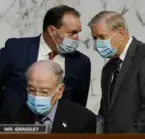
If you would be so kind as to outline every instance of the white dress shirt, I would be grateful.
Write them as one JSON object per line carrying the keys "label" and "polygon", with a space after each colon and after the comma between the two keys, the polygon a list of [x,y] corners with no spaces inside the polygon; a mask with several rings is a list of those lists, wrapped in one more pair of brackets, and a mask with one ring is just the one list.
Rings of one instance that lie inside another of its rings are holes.
{"label": "white dress shirt", "polygon": [[124,61],[127,51],[132,41],[132,38],[131,35],[123,51],[120,56],[120,58],[123,62]]}
{"label": "white dress shirt", "polygon": [[[49,46],[45,43],[43,36],[43,34],[41,34],[40,39],[39,49],[37,61],[44,60],[49,60],[49,53],[52,52],[52,51]],[[65,58],[62,56],[58,54],[58,55],[55,56],[53,60],[54,61],[58,63],[62,68],[64,71],[65,73]]]}
{"label": "white dress shirt", "polygon": [[[131,43],[133,38],[132,39],[131,35],[124,49],[119,58],[123,61],[122,62],[120,65],[119,71],[120,70],[126,55],[128,49]],[[113,76],[114,78],[113,74],[112,77],[111,81],[113,81]]]}

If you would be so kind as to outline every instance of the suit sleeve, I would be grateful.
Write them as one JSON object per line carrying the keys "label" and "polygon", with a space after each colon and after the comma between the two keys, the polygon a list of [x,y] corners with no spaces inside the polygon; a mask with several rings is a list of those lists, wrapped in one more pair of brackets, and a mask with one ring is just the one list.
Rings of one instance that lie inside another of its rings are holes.
{"label": "suit sleeve", "polygon": [[[83,76],[85,77],[84,80],[84,84],[82,84],[83,90],[82,88],[83,92],[84,97],[81,98],[83,98],[82,103],[83,106],[86,106],[89,92],[90,85],[91,75],[91,63],[89,58],[88,61],[86,65],[86,74],[85,72]],[[80,91],[81,93],[81,90]]]}
{"label": "suit sleeve", "polygon": [[[102,94],[100,104],[100,108],[98,112],[99,115],[103,116],[104,114],[104,95],[102,90]],[[101,82],[101,90],[103,88],[102,84],[103,80],[103,72],[104,68],[102,69]]]}
{"label": "suit sleeve", "polygon": [[75,90],[77,85],[78,79],[78,77],[77,79],[74,75],[74,77],[64,77],[65,89],[64,93],[63,94],[63,98],[71,100],[73,95],[73,93],[77,90]]}
{"label": "suit sleeve", "polygon": [[11,65],[9,59],[10,59],[9,56],[10,50],[8,50],[9,42],[9,40],[7,40],[5,44],[5,47],[0,49],[0,96],[2,96],[2,91],[4,86],[7,81],[8,77],[8,75],[11,69]]}
{"label": "suit sleeve", "polygon": [[139,69],[138,78],[138,83],[139,89],[138,89],[141,96],[140,97],[140,109],[136,118],[133,122],[132,125],[129,130],[130,133],[144,133],[145,131],[145,57],[144,60],[143,60]]}
{"label": "suit sleeve", "polygon": [[85,124],[84,122],[85,126],[83,130],[83,133],[96,133],[96,115],[92,113],[91,116],[88,117],[86,122]]}
{"label": "suit sleeve", "polygon": [[101,98],[100,104],[100,108],[98,114],[103,116],[104,114],[104,108],[103,107],[104,103],[103,96]]}
{"label": "suit sleeve", "polygon": [[[89,90],[90,84],[91,68],[91,63],[89,58],[85,56],[84,58],[84,56],[78,59],[72,60],[72,64],[70,61],[68,64],[70,71],[71,77],[67,77],[67,75],[64,79],[65,86],[65,90],[63,94],[63,98],[66,98],[82,105],[82,106],[86,106]],[[72,68],[75,71],[71,71]],[[74,67],[75,64],[75,69]]]}
{"label": "suit sleeve", "polygon": [[[90,59],[85,57],[85,58],[84,62],[81,63],[85,63],[81,65],[83,66],[80,66],[79,71],[77,69],[76,72],[79,72],[79,76],[77,78],[75,74],[72,79],[68,81],[66,80],[65,80],[67,84],[67,88],[66,86],[65,91],[67,91],[69,96],[75,96],[75,98],[73,97],[72,100],[81,105],[85,107],[87,103],[88,96],[90,84],[91,72],[91,64]],[[70,99],[72,98],[70,97],[69,97]],[[65,94],[67,93],[64,94],[66,96]]]}

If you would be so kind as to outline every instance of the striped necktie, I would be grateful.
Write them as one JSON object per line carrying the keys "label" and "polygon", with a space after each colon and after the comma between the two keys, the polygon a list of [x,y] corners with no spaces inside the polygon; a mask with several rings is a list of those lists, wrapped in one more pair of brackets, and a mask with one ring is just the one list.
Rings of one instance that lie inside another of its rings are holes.
{"label": "striped necktie", "polygon": [[40,124],[43,124],[47,126],[47,133],[51,133],[52,128],[52,124],[53,124],[49,117],[47,116],[43,118],[39,117],[37,118],[39,119],[37,119]]}
{"label": "striped necktie", "polygon": [[110,94],[109,92],[110,96],[110,102],[111,102],[114,89],[117,78],[120,70],[120,65],[122,62],[122,60],[118,58],[116,62],[116,66],[113,73],[113,79],[110,86]]}

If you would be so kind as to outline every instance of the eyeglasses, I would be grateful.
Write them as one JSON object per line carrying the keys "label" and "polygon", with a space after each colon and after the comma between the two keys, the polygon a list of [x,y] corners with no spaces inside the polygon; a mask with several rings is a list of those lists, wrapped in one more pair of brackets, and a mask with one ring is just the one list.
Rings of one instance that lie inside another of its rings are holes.
{"label": "eyeglasses", "polygon": [[29,94],[36,95],[47,96],[52,94],[52,92],[54,92],[56,88],[52,89],[54,90],[51,89],[47,89],[43,88],[43,89],[38,88],[40,89],[36,88],[38,89],[34,88],[29,88],[28,86],[27,90]]}

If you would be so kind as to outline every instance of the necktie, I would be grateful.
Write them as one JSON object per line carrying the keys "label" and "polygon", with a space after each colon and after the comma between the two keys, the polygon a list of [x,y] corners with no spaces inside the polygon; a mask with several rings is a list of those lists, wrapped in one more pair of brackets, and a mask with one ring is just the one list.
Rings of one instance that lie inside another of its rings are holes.
{"label": "necktie", "polygon": [[115,84],[120,70],[120,65],[122,62],[122,60],[121,59],[117,59],[116,64],[116,66],[113,73],[113,79],[110,86],[110,94],[109,92],[110,96],[110,103],[112,99],[112,96],[114,89]]}
{"label": "necktie", "polygon": [[52,123],[49,117],[46,118],[42,120],[41,119],[41,123],[47,126],[47,133],[51,133],[52,125]]}
{"label": "necktie", "polygon": [[[37,119],[40,124],[43,124],[47,126],[47,133],[51,133],[52,127],[52,123],[49,117],[47,116],[43,118],[39,117],[38,118],[38,119]],[[39,119],[39,118],[40,118],[41,119]]]}
{"label": "necktie", "polygon": [[49,60],[53,60],[54,58],[57,54],[55,51],[53,51],[49,53]]}

